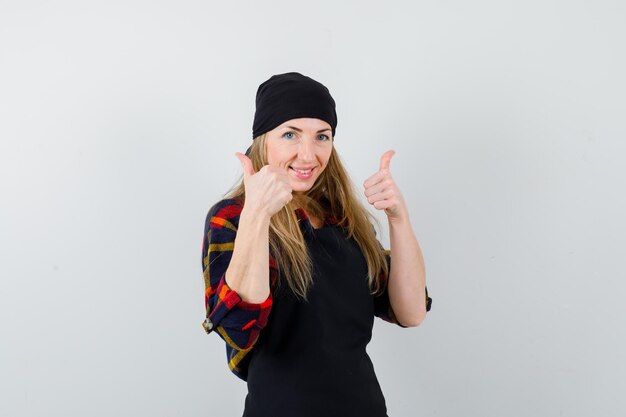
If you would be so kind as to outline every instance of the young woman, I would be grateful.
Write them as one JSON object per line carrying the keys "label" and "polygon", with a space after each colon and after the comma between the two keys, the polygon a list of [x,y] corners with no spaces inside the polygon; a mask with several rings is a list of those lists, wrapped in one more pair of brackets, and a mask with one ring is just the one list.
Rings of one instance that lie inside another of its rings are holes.
{"label": "young woman", "polygon": [[372,223],[376,220],[361,203],[333,145],[337,121],[334,101],[326,87],[314,80],[298,73],[287,73],[274,76],[260,85],[257,93],[252,145],[245,154],[235,153],[243,168],[243,179],[239,185],[210,209],[206,221],[202,252],[205,284],[207,317],[203,325],[208,333],[216,331],[225,342],[229,367],[238,377],[247,381],[248,391],[243,415],[247,417],[342,416],[387,417],[385,400],[365,347],[371,339],[374,315],[403,327],[418,326],[432,304],[426,289],[423,258],[409,220],[409,210],[388,168],[394,151],[386,152],[381,158],[380,169],[364,182],[364,194],[368,202],[388,216],[391,251],[385,251],[377,239]]}

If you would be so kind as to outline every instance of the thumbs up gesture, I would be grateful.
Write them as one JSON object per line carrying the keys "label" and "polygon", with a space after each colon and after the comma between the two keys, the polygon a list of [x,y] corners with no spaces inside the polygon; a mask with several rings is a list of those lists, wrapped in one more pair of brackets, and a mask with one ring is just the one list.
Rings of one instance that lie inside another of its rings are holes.
{"label": "thumbs up gesture", "polygon": [[395,153],[392,149],[381,155],[379,171],[364,181],[365,195],[369,203],[379,210],[384,209],[385,213],[390,221],[400,221],[408,219],[408,211],[406,204],[402,195],[391,175],[389,167],[391,159]]}
{"label": "thumbs up gesture", "polygon": [[292,200],[292,188],[289,182],[287,166],[275,166],[265,165],[259,171],[255,173],[251,159],[238,151],[235,155],[239,160],[243,169],[245,193],[245,200],[244,207],[252,210],[261,214],[266,214],[270,217],[276,213]]}

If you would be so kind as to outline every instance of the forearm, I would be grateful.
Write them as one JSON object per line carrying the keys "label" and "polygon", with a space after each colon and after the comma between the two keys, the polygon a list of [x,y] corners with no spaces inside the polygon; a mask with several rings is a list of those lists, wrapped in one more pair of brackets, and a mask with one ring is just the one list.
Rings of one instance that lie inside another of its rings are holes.
{"label": "forearm", "polygon": [[251,303],[260,303],[266,300],[270,293],[269,278],[269,217],[260,215],[253,210],[247,211],[245,206],[240,215],[232,258],[226,271],[225,276],[226,282],[231,289],[237,292],[243,301]]}
{"label": "forearm", "polygon": [[389,299],[396,318],[400,323],[406,326],[417,326],[422,322],[426,314],[425,271],[423,256],[409,219],[407,217],[405,221],[389,221],[391,258],[391,267],[388,288]]}

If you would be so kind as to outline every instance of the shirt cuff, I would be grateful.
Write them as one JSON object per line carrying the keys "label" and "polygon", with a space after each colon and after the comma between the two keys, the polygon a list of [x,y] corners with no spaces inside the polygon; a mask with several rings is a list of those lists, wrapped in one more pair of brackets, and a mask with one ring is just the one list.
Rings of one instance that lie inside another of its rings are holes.
{"label": "shirt cuff", "polygon": [[273,300],[271,291],[267,299],[260,303],[252,303],[244,301],[235,290],[231,289],[226,282],[224,273],[220,279],[220,281],[214,293],[215,301],[212,309],[210,309],[208,301],[209,295],[210,289],[207,289],[207,318],[202,324],[208,334],[218,326],[237,331],[257,330],[258,331],[265,327],[267,323]]}

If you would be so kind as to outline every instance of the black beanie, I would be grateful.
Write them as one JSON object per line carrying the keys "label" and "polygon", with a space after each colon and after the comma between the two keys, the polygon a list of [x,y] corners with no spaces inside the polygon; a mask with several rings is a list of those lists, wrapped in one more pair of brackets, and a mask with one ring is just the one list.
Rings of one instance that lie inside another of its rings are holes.
{"label": "black beanie", "polygon": [[320,83],[308,77],[296,72],[291,72],[273,76],[258,87],[256,98],[256,108],[253,125],[253,139],[275,128],[288,120],[299,118],[315,118],[325,121],[330,124],[334,139],[337,122],[337,116],[335,108],[335,102],[326,87]]}

